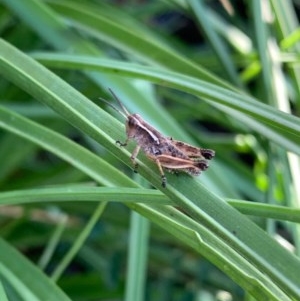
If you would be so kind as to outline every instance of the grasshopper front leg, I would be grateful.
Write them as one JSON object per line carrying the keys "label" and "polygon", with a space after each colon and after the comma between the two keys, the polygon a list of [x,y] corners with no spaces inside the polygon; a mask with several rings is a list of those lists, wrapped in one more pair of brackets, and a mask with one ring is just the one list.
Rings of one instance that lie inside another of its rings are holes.
{"label": "grasshopper front leg", "polygon": [[[135,159],[136,159],[137,156],[139,152],[141,147],[138,145],[137,145],[134,150],[130,158],[132,162],[133,166],[134,172],[137,173],[138,165]],[[116,143],[117,144],[121,146],[122,147],[123,147],[127,146],[129,139],[128,137],[123,144],[121,141],[117,140]]]}

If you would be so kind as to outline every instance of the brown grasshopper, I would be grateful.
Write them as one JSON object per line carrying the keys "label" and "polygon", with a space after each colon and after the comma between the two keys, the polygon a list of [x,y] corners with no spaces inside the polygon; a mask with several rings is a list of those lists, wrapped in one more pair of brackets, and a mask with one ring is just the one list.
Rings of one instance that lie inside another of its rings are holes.
{"label": "brown grasshopper", "polygon": [[122,112],[109,103],[104,101],[123,116],[126,118],[126,130],[127,138],[124,143],[117,141],[115,142],[121,146],[126,146],[129,140],[131,139],[135,140],[137,144],[131,156],[131,160],[133,164],[135,173],[137,171],[138,165],[136,161],[136,158],[141,148],[148,158],[155,162],[160,172],[162,180],[162,186],[166,188],[166,177],[164,173],[163,168],[171,172],[175,172],[182,171],[194,176],[199,175],[203,171],[207,169],[209,165],[207,161],[213,158],[215,154],[214,150],[200,148],[192,146],[183,142],[174,140],[170,137],[165,136],[142,119],[139,114],[130,114],[113,91],[109,89],[112,94],[119,104],[122,110]]}

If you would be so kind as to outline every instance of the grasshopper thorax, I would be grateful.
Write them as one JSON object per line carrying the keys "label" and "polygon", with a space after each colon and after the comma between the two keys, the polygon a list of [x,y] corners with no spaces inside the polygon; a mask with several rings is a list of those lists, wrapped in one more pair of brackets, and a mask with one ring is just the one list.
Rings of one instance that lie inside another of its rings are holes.
{"label": "grasshopper thorax", "polygon": [[127,115],[126,127],[126,131],[128,138],[135,138],[138,134],[139,125],[139,121],[136,115],[138,114]]}

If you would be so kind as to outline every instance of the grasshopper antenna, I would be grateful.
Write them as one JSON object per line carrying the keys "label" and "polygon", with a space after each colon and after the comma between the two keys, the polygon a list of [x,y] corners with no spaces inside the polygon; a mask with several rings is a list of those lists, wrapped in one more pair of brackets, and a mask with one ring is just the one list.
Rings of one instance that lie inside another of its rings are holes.
{"label": "grasshopper antenna", "polygon": [[[120,114],[126,119],[129,114],[126,109],[125,109],[123,105],[120,107],[122,108],[124,112],[123,112],[116,107],[112,104],[106,100],[100,97],[99,99],[109,106]],[[113,92],[109,89],[109,90],[118,101],[118,103],[120,103],[121,104],[119,100],[118,100]]]}
{"label": "grasshopper antenna", "polygon": [[125,114],[127,118],[130,114],[120,100],[113,91],[109,88],[108,89],[118,103],[121,108]]}
{"label": "grasshopper antenna", "polygon": [[100,97],[99,99],[109,106],[120,114],[125,118],[127,119],[127,116],[121,111],[109,102],[106,100]]}

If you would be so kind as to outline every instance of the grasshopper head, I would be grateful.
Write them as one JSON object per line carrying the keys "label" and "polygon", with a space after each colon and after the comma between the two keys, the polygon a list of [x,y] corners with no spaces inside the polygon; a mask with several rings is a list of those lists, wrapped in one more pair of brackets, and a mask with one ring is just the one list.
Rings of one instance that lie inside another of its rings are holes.
{"label": "grasshopper head", "polygon": [[105,102],[120,114],[125,118],[126,118],[126,131],[128,138],[134,138],[138,136],[140,127],[141,129],[141,121],[140,123],[141,117],[137,114],[130,114],[127,110],[123,104],[113,91],[110,88],[109,90],[114,97],[117,101],[121,109],[121,110],[117,108],[111,104],[105,101]]}
{"label": "grasshopper head", "polygon": [[128,138],[135,138],[138,134],[138,132],[140,128],[140,120],[139,122],[140,116],[137,114],[132,114],[127,116],[126,127],[126,131]]}

